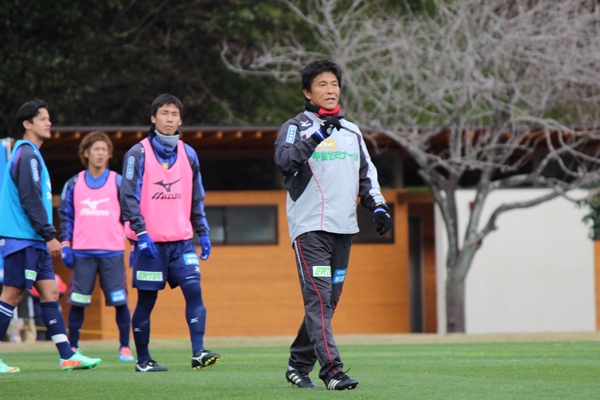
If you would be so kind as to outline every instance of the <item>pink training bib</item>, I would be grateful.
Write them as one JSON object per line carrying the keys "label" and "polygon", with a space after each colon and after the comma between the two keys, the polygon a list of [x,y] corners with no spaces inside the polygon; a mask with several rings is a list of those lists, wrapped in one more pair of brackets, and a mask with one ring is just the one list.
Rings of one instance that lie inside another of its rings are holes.
{"label": "pink training bib", "polygon": [[[177,160],[168,170],[159,162],[147,137],[141,143],[145,150],[144,171],[141,188],[140,211],[144,218],[147,232],[155,242],[168,242],[193,239],[193,229],[190,220],[191,216],[192,194],[193,172],[185,151],[184,142],[178,141]],[[129,229],[129,223],[126,223],[126,233],[128,238],[137,240],[135,233]]]}
{"label": "pink training bib", "polygon": [[124,231],[120,219],[120,209],[116,179],[117,173],[110,171],[107,181],[101,188],[93,189],[88,186],[85,179],[85,171],[81,171],[78,175],[73,192],[74,214],[74,228],[72,246],[73,250],[100,250],[123,251],[125,244]]}

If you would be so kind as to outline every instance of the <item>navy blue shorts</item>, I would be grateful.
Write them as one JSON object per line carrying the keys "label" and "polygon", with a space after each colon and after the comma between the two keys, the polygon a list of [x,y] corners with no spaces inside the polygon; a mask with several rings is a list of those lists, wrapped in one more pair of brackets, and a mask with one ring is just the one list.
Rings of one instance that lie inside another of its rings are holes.
{"label": "navy blue shorts", "polygon": [[75,256],[75,263],[71,275],[71,280],[69,286],[69,291],[68,302],[73,305],[84,307],[90,306],[97,274],[100,279],[100,285],[104,293],[106,306],[119,306],[127,303],[127,291],[125,269],[123,255],[109,257],[81,257]]}
{"label": "navy blue shorts", "polygon": [[51,257],[48,250],[30,247],[25,248],[10,254],[4,257],[4,285],[30,289],[33,287],[34,282],[41,280],[55,280],[55,276]]}
{"label": "navy blue shorts", "polygon": [[192,240],[186,240],[174,242],[156,242],[157,257],[155,260],[142,256],[137,246],[134,252],[132,287],[142,290],[162,290],[168,281],[171,288],[175,288],[183,282],[192,279],[200,280],[200,268],[198,256],[196,252],[196,248]]}

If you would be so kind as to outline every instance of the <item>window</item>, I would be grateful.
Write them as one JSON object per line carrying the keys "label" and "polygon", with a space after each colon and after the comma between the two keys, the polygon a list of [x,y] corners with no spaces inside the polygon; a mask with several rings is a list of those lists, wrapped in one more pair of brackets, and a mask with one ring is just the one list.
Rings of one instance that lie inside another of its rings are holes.
{"label": "window", "polygon": [[277,206],[273,205],[259,205],[257,206],[206,206],[205,210],[210,230],[210,239],[212,244],[223,245],[273,245],[277,244],[278,233],[277,226]]}
{"label": "window", "polygon": [[[394,243],[394,231],[393,226],[387,234],[381,235],[376,231],[377,225],[373,218],[372,212],[359,205],[357,212],[360,232],[353,237],[353,243]],[[391,218],[394,219],[394,212],[393,204],[387,204]]]}

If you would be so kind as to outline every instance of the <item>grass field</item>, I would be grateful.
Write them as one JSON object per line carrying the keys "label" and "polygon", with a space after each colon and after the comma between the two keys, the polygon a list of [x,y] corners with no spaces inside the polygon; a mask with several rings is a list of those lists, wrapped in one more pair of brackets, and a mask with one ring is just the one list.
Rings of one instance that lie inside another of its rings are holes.
{"label": "grass field", "polygon": [[212,399],[380,399],[600,399],[600,337],[596,334],[565,334],[561,335],[507,335],[503,336],[469,335],[396,335],[340,336],[337,341],[349,375],[361,381],[354,391],[336,392],[327,391],[314,370],[311,376],[319,385],[318,389],[304,390],[289,386],[284,379],[290,338],[259,338],[207,339],[207,346],[222,355],[220,364],[200,371],[191,371],[189,341],[180,339],[161,339],[151,342],[152,356],[170,369],[164,373],[134,373],[132,364],[118,361],[116,341],[99,341],[81,342],[85,354],[104,359],[97,369],[66,372],[58,370],[58,357],[52,343],[14,344],[0,342],[0,356],[7,364],[19,366],[23,372],[0,376],[0,399]]}

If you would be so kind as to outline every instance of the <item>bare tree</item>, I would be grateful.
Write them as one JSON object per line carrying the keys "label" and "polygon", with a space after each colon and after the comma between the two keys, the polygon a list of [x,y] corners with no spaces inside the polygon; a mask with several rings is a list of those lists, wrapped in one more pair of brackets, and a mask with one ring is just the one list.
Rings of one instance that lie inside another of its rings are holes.
{"label": "bare tree", "polygon": [[[267,74],[285,81],[298,78],[298,71],[314,57],[330,57],[341,65],[345,73],[343,88],[345,113],[368,131],[386,135],[397,141],[419,166],[419,173],[428,186],[445,222],[448,241],[446,294],[447,332],[465,332],[465,281],[475,254],[484,238],[495,229],[497,217],[508,210],[531,207],[560,196],[568,197],[569,190],[588,186],[599,180],[597,150],[600,90],[600,9],[596,0],[470,0],[452,1],[432,0],[434,11],[415,13],[407,6],[394,15],[377,1],[359,0],[310,0],[302,2],[282,0],[304,23],[315,39],[313,47],[292,38],[251,57],[242,54],[230,55],[226,46],[221,56],[229,68],[243,74]],[[486,221],[482,217],[483,207],[490,193],[500,188],[533,187],[549,188],[543,196],[499,206]],[[464,237],[459,237],[456,192],[466,174],[477,177],[476,193]],[[550,167],[560,173],[549,173]]]}

